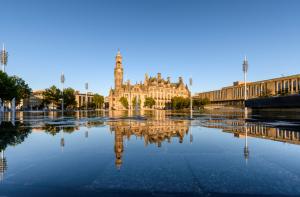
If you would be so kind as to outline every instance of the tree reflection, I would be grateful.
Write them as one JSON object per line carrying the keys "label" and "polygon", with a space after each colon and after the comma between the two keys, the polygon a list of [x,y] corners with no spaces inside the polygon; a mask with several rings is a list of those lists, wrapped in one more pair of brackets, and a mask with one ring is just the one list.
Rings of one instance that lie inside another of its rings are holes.
{"label": "tree reflection", "polygon": [[30,128],[25,126],[25,125],[18,122],[14,125],[10,122],[2,122],[0,126],[0,150],[5,150],[7,146],[15,146],[18,144],[22,143],[25,139],[30,134],[31,130]]}
{"label": "tree reflection", "polygon": [[5,155],[5,149],[9,146],[15,146],[23,142],[28,136],[31,132],[30,128],[25,126],[25,125],[18,122],[14,124],[11,122],[2,122],[0,126],[0,180],[2,181],[4,177],[4,174],[7,169],[7,161]]}

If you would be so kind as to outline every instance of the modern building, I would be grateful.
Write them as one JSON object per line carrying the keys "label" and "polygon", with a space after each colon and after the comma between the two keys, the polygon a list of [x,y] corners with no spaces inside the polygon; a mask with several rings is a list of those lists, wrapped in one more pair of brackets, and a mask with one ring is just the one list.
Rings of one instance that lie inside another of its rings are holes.
{"label": "modern building", "polygon": [[[273,96],[293,94],[299,94],[300,88],[300,74],[295,75],[287,76],[254,82],[247,82],[247,98],[249,99],[267,96]],[[201,99],[208,98],[212,103],[219,104],[244,104],[244,82],[234,82],[232,86],[224,87],[218,90],[211,91],[199,93],[195,94],[194,98],[197,99],[197,98]]]}
{"label": "modern building", "polygon": [[184,83],[182,77],[179,77],[178,83],[172,83],[169,76],[166,80],[162,78],[161,73],[158,73],[156,77],[149,77],[148,74],[145,74],[144,82],[137,83],[132,86],[129,80],[125,83],[123,83],[123,72],[122,57],[119,50],[117,54],[115,61],[116,60],[114,71],[114,77],[115,85],[114,89],[111,89],[109,93],[109,108],[113,110],[122,110],[126,109],[119,100],[123,97],[126,98],[128,102],[128,109],[134,109],[137,107],[133,105],[133,100],[138,101],[139,108],[143,109],[145,100],[147,97],[151,97],[155,100],[155,104],[154,108],[159,109],[165,109],[166,103],[171,102],[171,99],[176,96],[186,97],[190,97],[190,92],[188,88]]}
{"label": "modern building", "polygon": [[76,91],[75,94],[75,99],[77,104],[77,108],[85,107],[87,104],[89,107],[89,103],[90,105],[93,101],[94,94],[92,92],[82,93],[78,92],[80,91]]}
{"label": "modern building", "polygon": [[32,91],[29,97],[30,98],[22,99],[20,103],[17,107],[17,109],[32,110],[37,110],[43,108],[42,104],[43,102],[43,96],[44,90],[36,90]]}
{"label": "modern building", "polygon": [[[57,107],[56,105],[51,103],[47,106],[42,106],[43,102],[43,98],[44,98],[43,94],[45,90],[34,90],[36,91],[32,91],[29,97],[30,98],[23,99],[17,107],[17,109],[32,110],[37,110],[45,108],[43,107],[48,107],[48,109],[57,109]],[[88,105],[92,103],[94,94],[92,92],[84,93],[80,93],[79,91],[75,91],[75,99],[77,104],[76,107],[78,108],[85,107],[86,105],[86,99]]]}

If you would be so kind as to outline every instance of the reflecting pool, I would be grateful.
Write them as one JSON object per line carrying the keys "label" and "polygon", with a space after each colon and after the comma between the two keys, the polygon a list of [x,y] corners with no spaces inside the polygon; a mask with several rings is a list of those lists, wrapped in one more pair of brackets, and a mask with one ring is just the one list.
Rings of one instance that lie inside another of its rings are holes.
{"label": "reflecting pool", "polygon": [[89,112],[79,111],[62,116],[57,112],[44,113],[40,112],[18,112],[14,118],[9,114],[4,114],[0,120],[0,196],[300,196],[300,121],[297,115],[290,118],[288,114],[274,117],[258,114],[249,114],[245,116],[243,111],[235,111],[215,111],[196,113],[191,120],[188,113],[174,113],[163,111],[135,112]]}

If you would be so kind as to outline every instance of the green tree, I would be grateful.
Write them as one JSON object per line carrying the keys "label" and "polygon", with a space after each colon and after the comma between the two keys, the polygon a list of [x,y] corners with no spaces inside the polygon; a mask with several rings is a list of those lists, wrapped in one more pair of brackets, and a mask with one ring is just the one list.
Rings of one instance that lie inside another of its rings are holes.
{"label": "green tree", "polygon": [[14,84],[12,79],[5,73],[1,71],[0,72],[0,98],[3,100],[10,100],[16,95],[16,91],[14,87],[15,84]]}
{"label": "green tree", "polygon": [[1,71],[0,72],[0,98],[3,100],[10,100],[14,98],[16,99],[16,101],[17,105],[20,101],[22,99],[29,97],[31,90],[24,80],[16,76],[12,76],[12,77],[9,76],[5,73]]}
{"label": "green tree", "polygon": [[63,92],[64,104],[65,108],[69,109],[73,109],[76,108],[77,104],[75,96],[75,90],[71,88],[66,88],[66,90],[65,88]]}
{"label": "green tree", "polygon": [[95,105],[95,106],[97,109],[102,108],[104,101],[104,96],[97,94],[96,93],[93,97],[93,102]]}
{"label": "green tree", "polygon": [[11,78],[14,84],[16,93],[15,97],[16,99],[16,103],[19,103],[21,99],[28,98],[30,96],[31,90],[24,80],[16,76],[12,76]]}
{"label": "green tree", "polygon": [[128,101],[126,97],[121,97],[119,101],[120,101],[124,108],[125,107],[127,110],[128,108]]}
{"label": "green tree", "polygon": [[210,100],[207,98],[203,98],[205,99],[193,99],[193,107],[199,108],[199,107],[203,108],[202,107],[210,103]]}
{"label": "green tree", "polygon": [[144,107],[147,107],[152,108],[155,104],[155,100],[151,97],[147,97],[145,98]]}
{"label": "green tree", "polygon": [[171,103],[170,105],[172,109],[176,109],[176,110],[188,108],[190,105],[190,100],[189,98],[179,97],[174,97],[171,99]]}
{"label": "green tree", "polygon": [[71,88],[65,88],[63,91],[63,95],[60,89],[53,85],[49,88],[45,90],[43,94],[44,98],[43,103],[48,105],[49,104],[53,103],[55,105],[60,108],[61,107],[62,99],[63,97],[64,101],[64,107],[67,109],[72,109],[76,108],[77,103],[76,101],[75,94],[75,90]]}
{"label": "green tree", "polygon": [[53,103],[54,105],[59,106],[60,102],[61,95],[61,91],[55,86],[54,85],[44,91],[43,95],[44,97],[44,103],[47,104]]}

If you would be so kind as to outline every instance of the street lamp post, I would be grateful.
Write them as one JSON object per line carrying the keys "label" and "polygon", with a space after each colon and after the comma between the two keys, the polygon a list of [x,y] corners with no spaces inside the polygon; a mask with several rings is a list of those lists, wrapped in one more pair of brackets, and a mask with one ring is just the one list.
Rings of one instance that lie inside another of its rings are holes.
{"label": "street lamp post", "polygon": [[62,110],[62,117],[64,114],[64,86],[65,78],[64,73],[61,74],[61,78],[60,81],[61,79],[62,89],[62,102],[61,106]]}
{"label": "street lamp post", "polygon": [[8,58],[8,54],[5,48],[4,43],[3,46],[1,53],[0,51],[1,58],[2,72],[6,73],[5,72],[5,68],[7,64]]}
{"label": "street lamp post", "polygon": [[247,82],[246,78],[247,80],[248,65],[248,61],[246,55],[243,62],[243,66],[244,80],[244,99],[245,111],[247,111],[246,103],[247,97]]}
{"label": "street lamp post", "polygon": [[247,96],[247,80],[248,65],[248,61],[246,55],[243,62],[244,84],[244,103],[245,107],[244,114],[244,122],[245,138],[244,155],[247,164],[247,162],[249,157],[249,153],[247,137],[247,133],[248,129],[247,124],[247,117],[248,117],[246,104]]}
{"label": "street lamp post", "polygon": [[189,79],[190,91],[190,117],[192,120],[193,116],[193,106],[192,91],[192,78]]}
{"label": "street lamp post", "polygon": [[88,83],[85,83],[86,97],[85,101],[86,99],[86,110],[87,112],[88,99],[87,95],[88,93]]}

